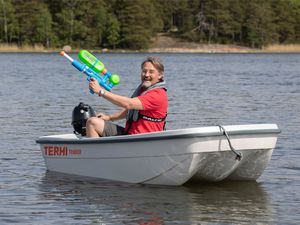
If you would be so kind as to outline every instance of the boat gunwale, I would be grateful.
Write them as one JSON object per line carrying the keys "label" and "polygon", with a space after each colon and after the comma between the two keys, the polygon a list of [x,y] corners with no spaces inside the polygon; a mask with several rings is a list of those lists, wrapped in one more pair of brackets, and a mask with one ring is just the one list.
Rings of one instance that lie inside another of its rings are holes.
{"label": "boat gunwale", "polygon": [[[195,131],[189,132],[185,129],[183,130],[173,130],[160,132],[156,132],[144,134],[130,135],[125,135],[109,137],[93,138],[62,139],[59,135],[47,136],[43,136],[36,140],[36,143],[43,144],[99,144],[113,143],[136,142],[140,142],[160,140],[181,139],[202,137],[201,138],[209,137],[224,136],[223,132],[219,131],[197,132]],[[251,129],[226,131],[229,136],[244,135],[273,134],[278,134],[281,132],[279,128],[267,128],[263,129]]]}

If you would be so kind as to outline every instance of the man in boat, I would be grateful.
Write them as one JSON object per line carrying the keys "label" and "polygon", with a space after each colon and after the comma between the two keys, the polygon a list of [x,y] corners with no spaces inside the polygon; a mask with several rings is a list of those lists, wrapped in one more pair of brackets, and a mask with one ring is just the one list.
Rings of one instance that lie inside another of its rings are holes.
{"label": "man in boat", "polygon": [[[87,137],[100,137],[121,135],[128,134],[135,134],[160,131],[164,130],[166,115],[167,115],[168,99],[164,79],[164,67],[159,58],[153,57],[148,57],[141,65],[141,83],[130,98],[107,91],[99,85],[99,84],[95,79],[91,78],[89,85],[90,89],[97,93],[101,97],[122,108],[123,109],[110,115],[106,115],[102,113],[97,114],[97,117],[92,117],[87,120],[86,129]],[[123,119],[126,118],[126,123],[124,128],[111,122],[118,120]]]}

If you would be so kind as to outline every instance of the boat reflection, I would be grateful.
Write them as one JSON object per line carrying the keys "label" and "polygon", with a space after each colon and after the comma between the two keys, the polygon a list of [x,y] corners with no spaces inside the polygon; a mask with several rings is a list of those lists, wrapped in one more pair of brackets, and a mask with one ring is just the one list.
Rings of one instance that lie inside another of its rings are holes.
{"label": "boat reflection", "polygon": [[[249,223],[262,222],[269,223],[273,221],[275,213],[271,206],[267,193],[261,185],[255,182],[188,183],[179,187],[131,184],[91,178],[86,178],[47,171],[40,186],[41,195],[40,196],[41,200],[50,202],[53,206],[58,205],[63,206],[64,211],[60,212],[60,216],[69,216],[68,221],[72,223],[72,220],[77,223],[81,221],[99,224],[177,224],[198,224],[202,222],[227,223]],[[53,210],[53,213],[57,214],[57,210]],[[51,213],[51,209],[47,214]]]}
{"label": "boat reflection", "polygon": [[204,183],[194,182],[190,182],[185,185],[186,191],[191,195],[193,195],[192,199],[192,207],[190,207],[190,212],[194,220],[221,223],[251,224],[256,223],[268,224],[276,221],[276,214],[267,192],[264,189],[263,185],[256,182],[238,182],[228,181],[226,182],[219,182],[215,183],[211,182]]}

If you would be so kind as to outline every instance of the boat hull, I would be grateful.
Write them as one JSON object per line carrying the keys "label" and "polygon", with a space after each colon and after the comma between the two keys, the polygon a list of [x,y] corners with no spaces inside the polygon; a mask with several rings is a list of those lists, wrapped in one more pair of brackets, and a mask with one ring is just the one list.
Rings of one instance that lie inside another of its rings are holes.
{"label": "boat hull", "polygon": [[220,181],[225,179],[234,180],[255,180],[262,174],[270,159],[280,131],[276,125],[272,124],[263,125],[250,125],[228,126],[224,127],[230,137],[230,141],[235,150],[242,154],[241,160],[237,160],[224,134],[218,126],[185,129],[134,135],[100,138],[81,138],[71,134],[40,137],[36,142],[40,144],[43,156],[48,170],[65,173],[133,183],[168,185],[181,185],[189,180],[204,181]]}

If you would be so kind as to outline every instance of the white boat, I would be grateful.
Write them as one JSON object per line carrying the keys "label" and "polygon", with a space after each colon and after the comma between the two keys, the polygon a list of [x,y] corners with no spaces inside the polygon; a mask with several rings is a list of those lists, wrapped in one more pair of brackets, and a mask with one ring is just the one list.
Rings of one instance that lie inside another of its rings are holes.
{"label": "white boat", "polygon": [[250,125],[215,126],[173,130],[133,135],[129,135],[98,138],[85,138],[71,134],[52,135],[39,137],[36,142],[40,144],[42,153],[48,170],[64,173],[112,180],[132,183],[166,185],[181,185],[190,180],[203,181],[239,180],[256,180],[263,172],[271,158],[280,130],[276,124],[252,124]]}

